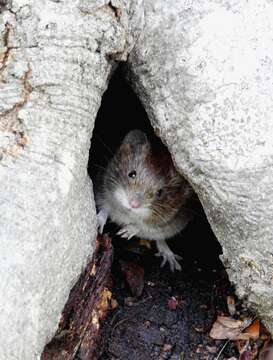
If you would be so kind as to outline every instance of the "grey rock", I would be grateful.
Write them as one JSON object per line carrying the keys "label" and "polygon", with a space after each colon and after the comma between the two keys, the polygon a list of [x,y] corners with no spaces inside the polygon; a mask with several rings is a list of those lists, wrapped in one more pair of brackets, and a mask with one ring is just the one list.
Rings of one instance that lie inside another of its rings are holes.
{"label": "grey rock", "polygon": [[[114,63],[108,55],[122,54],[125,61],[129,49],[133,46],[134,36],[128,29],[131,13],[139,6],[137,2],[126,7],[121,3],[121,18],[116,17],[113,8],[107,4],[88,11],[83,10],[78,2],[73,1],[13,0],[11,5],[0,14],[1,85],[0,92],[0,237],[1,244],[0,259],[0,320],[2,327],[0,334],[0,360],[29,360],[38,359],[46,343],[50,340],[57,328],[61,313],[71,289],[92,253],[96,234],[96,218],[91,181],[87,173],[87,165],[92,131],[102,95],[106,88]],[[141,21],[137,25],[132,22],[132,32],[141,28]]]}
{"label": "grey rock", "polygon": [[223,260],[231,280],[235,283],[238,295],[247,299],[247,303],[260,315],[269,329],[273,331],[273,159],[272,83],[273,79],[272,30],[273,3],[265,0],[258,3],[236,0],[229,2],[223,0],[202,2],[172,0],[158,1],[146,0],[145,5],[145,27],[129,58],[128,77],[146,109],[154,127],[168,146],[178,169],[187,177],[200,198],[211,226],[223,248]]}
{"label": "grey rock", "polygon": [[74,1],[12,0],[0,15],[1,84],[0,91],[0,277],[0,321],[5,331],[0,332],[0,360],[38,360],[44,346],[54,334],[64,305],[70,290],[92,252],[96,231],[96,220],[91,183],[86,170],[92,130],[101,99],[117,61],[128,61],[128,76],[143,104],[155,129],[169,148],[177,167],[188,179],[199,196],[211,225],[223,248],[223,260],[240,296],[246,298],[248,303],[264,320],[273,333],[273,138],[272,59],[273,5],[271,1],[248,2],[241,0],[218,0],[198,1],[182,0],[134,1],[118,0]]}

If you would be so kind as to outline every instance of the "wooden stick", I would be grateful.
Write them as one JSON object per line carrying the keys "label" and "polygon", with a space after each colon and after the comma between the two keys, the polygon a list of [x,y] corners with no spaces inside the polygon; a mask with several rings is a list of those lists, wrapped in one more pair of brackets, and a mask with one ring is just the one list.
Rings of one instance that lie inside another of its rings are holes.
{"label": "wooden stick", "polygon": [[101,324],[109,312],[110,306],[112,282],[111,277],[111,267],[113,259],[113,250],[110,238],[106,235],[99,236],[96,242],[96,248],[92,259],[71,291],[68,301],[64,308],[58,330],[55,336],[50,343],[46,346],[42,355],[41,360],[72,360],[78,358],[85,360],[91,359],[96,360],[99,355],[97,347],[100,341],[101,331]]}

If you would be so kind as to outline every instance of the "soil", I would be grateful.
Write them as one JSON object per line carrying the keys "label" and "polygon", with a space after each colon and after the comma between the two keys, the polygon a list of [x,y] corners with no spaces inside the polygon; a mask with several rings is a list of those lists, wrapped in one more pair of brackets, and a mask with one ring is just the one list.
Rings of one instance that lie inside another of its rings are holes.
{"label": "soil", "polygon": [[[43,360],[188,360],[255,360],[259,354],[259,360],[273,360],[273,344],[268,333],[257,317],[253,314],[237,300],[224,268],[219,258],[221,250],[203,214],[195,217],[182,234],[169,243],[175,253],[183,256],[182,271],[172,273],[167,266],[160,268],[160,259],[154,256],[155,248],[150,246],[150,242],[135,239],[128,241],[115,236],[118,229],[108,225],[106,231],[110,234],[97,237],[96,249],[92,258],[71,291],[55,336],[45,348],[42,356]],[[213,338],[234,340],[215,340],[210,337],[210,331]]]}
{"label": "soil", "polygon": [[[154,256],[155,250],[139,245],[139,241],[126,241],[114,237],[115,255],[112,276],[114,281],[113,296],[117,301],[116,307],[107,318],[103,328],[102,341],[100,348],[100,360],[159,360],[168,359],[172,360],[205,359],[227,359],[239,355],[231,342],[226,345],[226,341],[215,341],[209,337],[209,331],[219,313],[228,314],[226,295],[235,295],[219,257],[221,249],[212,232],[204,216],[200,215],[192,222],[182,234],[169,244],[177,254],[183,255],[182,266],[182,271],[172,273],[167,266],[160,268],[160,259]],[[126,280],[126,270],[121,271],[125,261],[129,267],[136,266],[144,270],[143,285],[141,277],[135,281],[139,284],[129,286]],[[137,293],[142,284],[144,288],[140,296],[133,296],[132,292]],[[225,344],[225,350],[218,356]]]}

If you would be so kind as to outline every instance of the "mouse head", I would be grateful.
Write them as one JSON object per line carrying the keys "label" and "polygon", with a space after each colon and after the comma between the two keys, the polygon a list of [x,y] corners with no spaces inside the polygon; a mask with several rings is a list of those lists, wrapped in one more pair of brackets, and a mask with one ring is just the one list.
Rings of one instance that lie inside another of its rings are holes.
{"label": "mouse head", "polygon": [[125,137],[115,155],[109,164],[106,173],[107,188],[111,190],[113,199],[120,208],[145,220],[150,219],[155,216],[165,221],[167,208],[169,213],[177,212],[181,205],[182,200],[181,195],[182,188],[185,181],[177,172],[173,165],[170,154],[163,145],[151,144],[145,133],[139,130],[131,130]]}

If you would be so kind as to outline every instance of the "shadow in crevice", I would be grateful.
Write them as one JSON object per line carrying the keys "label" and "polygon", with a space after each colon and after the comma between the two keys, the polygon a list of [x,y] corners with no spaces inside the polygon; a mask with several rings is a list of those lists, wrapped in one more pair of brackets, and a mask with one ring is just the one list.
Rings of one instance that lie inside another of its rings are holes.
{"label": "shadow in crevice", "polygon": [[[94,183],[96,182],[97,174],[101,172],[106,166],[108,162],[126,134],[131,130],[137,128],[145,131],[150,138],[155,136],[151,125],[145,110],[140,101],[122,75],[122,69],[118,68],[109,83],[108,89],[103,96],[101,105],[95,123],[93,134],[88,167],[89,173]],[[198,259],[205,265],[212,267],[219,263],[219,255],[221,252],[221,247],[216,239],[207,221],[201,205],[196,195],[193,207],[196,216],[189,226],[185,229],[183,238],[190,238],[190,241],[185,240],[177,242],[173,241],[173,247],[186,255],[186,259]]]}
{"label": "shadow in crevice", "polygon": [[[172,359],[179,359],[184,351],[184,359],[200,359],[196,353],[191,357],[192,352],[201,342],[212,346],[208,335],[203,335],[194,330],[194,326],[207,328],[211,326],[217,310],[226,311],[226,295],[232,292],[226,273],[220,260],[221,248],[210,227],[197,196],[194,203],[195,218],[180,235],[169,242],[174,252],[182,256],[182,272],[171,273],[168,267],[160,268],[160,260],[154,256],[155,250],[153,246],[151,250],[139,245],[137,240],[125,241],[115,236],[117,227],[109,223],[105,230],[112,235],[115,251],[115,256],[112,274],[114,284],[113,293],[119,304],[118,309],[109,317],[104,326],[101,348],[101,359],[139,360],[154,359],[160,358],[160,352],[165,343],[170,344],[172,349]],[[110,80],[108,88],[103,97],[100,109],[97,116],[93,133],[88,170],[91,177],[94,182],[101,168],[105,167],[126,134],[131,130],[137,128],[143,130],[150,136],[154,136],[153,129],[143,106],[122,75],[120,67]],[[134,262],[144,269],[145,275],[144,291],[133,306],[128,306],[125,299],[131,296],[130,290],[126,284],[121,268],[121,261]],[[174,314],[172,310],[165,306],[172,295],[184,301],[184,305]],[[235,354],[227,347],[226,354],[231,357]],[[164,327],[164,336],[161,334]]]}
{"label": "shadow in crevice", "polygon": [[110,80],[108,88],[104,94],[102,99],[101,106],[98,112],[92,138],[92,143],[90,151],[90,158],[88,168],[91,177],[93,180],[98,171],[98,165],[105,167],[109,159],[120,144],[125,135],[131,130],[137,128],[143,130],[150,136],[154,136],[152,127],[145,111],[140,101],[127,83],[122,75],[122,71],[119,67]]}

